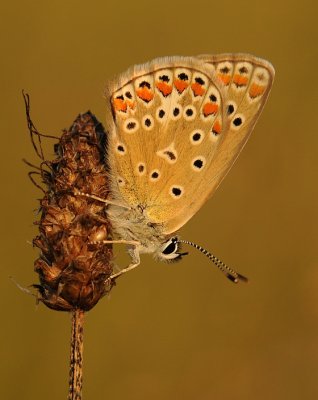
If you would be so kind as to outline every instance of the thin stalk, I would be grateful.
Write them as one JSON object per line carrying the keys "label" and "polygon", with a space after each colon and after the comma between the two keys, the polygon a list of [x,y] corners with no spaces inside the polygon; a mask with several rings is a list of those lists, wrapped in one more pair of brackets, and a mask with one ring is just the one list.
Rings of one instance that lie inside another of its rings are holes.
{"label": "thin stalk", "polygon": [[72,321],[71,344],[70,362],[69,385],[69,389],[68,400],[82,400],[82,391],[83,369],[83,331],[84,315],[84,311],[78,309],[72,310]]}

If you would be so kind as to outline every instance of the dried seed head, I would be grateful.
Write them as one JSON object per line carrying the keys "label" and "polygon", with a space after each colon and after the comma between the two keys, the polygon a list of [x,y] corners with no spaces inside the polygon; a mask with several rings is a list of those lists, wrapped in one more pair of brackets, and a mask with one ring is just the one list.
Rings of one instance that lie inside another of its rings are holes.
{"label": "dried seed head", "polygon": [[[39,274],[40,284],[35,286],[39,292],[41,301],[49,307],[56,310],[67,311],[75,309],[89,310],[98,302],[101,297],[110,291],[112,284],[109,279],[112,272],[112,245],[90,245],[91,241],[98,241],[110,238],[111,227],[105,209],[105,204],[85,196],[74,196],[75,191],[91,194],[106,199],[109,192],[106,157],[107,145],[107,136],[102,126],[91,113],[80,114],[68,131],[64,131],[59,142],[55,147],[56,159],[52,161],[42,161],[41,166],[41,174],[42,180],[45,185],[45,195],[40,202],[41,208],[41,216],[38,222],[40,234],[33,240],[34,246],[39,248],[41,252],[39,257],[35,262],[35,271]],[[31,135],[40,135],[30,119],[28,97],[26,97],[28,123]],[[43,158],[42,148],[38,153]],[[33,137],[32,143],[36,145]]]}

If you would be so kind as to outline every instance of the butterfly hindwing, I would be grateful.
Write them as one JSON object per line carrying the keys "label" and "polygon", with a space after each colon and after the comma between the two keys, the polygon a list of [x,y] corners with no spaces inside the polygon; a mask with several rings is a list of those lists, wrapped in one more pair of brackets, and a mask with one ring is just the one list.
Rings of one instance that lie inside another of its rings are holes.
{"label": "butterfly hindwing", "polygon": [[271,73],[261,65],[256,65],[254,59],[229,57],[217,58],[202,55],[202,59],[178,57],[159,59],[144,65],[135,67],[119,77],[108,89],[113,118],[111,129],[111,172],[115,180],[116,190],[123,201],[133,207],[143,207],[150,222],[162,224],[164,233],[174,232],[193,216],[216,188],[234,161],[249,135],[266,99],[271,84]]}
{"label": "butterfly hindwing", "polygon": [[198,56],[204,61],[212,65],[218,78],[222,81],[225,91],[225,96],[226,118],[229,128],[224,135],[224,140],[216,156],[213,160],[210,166],[212,179],[210,189],[209,197],[213,194],[219,184],[232,165],[248,139],[258,118],[260,115],[268,97],[273,81],[275,72],[271,64],[265,60],[246,54],[223,54],[214,56],[208,55]]}

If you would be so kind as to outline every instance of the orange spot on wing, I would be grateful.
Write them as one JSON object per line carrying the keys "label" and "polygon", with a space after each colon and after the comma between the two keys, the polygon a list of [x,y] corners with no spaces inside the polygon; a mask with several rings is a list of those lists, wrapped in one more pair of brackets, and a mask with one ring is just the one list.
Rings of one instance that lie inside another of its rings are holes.
{"label": "orange spot on wing", "polygon": [[233,84],[234,82],[237,86],[241,87],[239,86],[246,86],[248,82],[248,78],[247,76],[243,76],[238,74],[235,74],[233,78]]}
{"label": "orange spot on wing", "polygon": [[177,90],[180,94],[189,86],[188,82],[185,81],[180,79],[175,79],[174,82],[174,84]]}
{"label": "orange spot on wing", "polygon": [[135,102],[130,100],[126,100],[126,102],[129,108],[134,109],[136,105],[136,103]]}
{"label": "orange spot on wing", "polygon": [[226,85],[228,85],[229,84],[231,79],[231,75],[225,74],[218,74],[219,80],[220,78],[222,82]]}
{"label": "orange spot on wing", "polygon": [[147,87],[144,87],[137,90],[136,91],[137,96],[141,99],[147,102],[151,101],[153,99],[154,95]]}
{"label": "orange spot on wing", "polygon": [[257,97],[263,94],[266,88],[266,86],[264,86],[258,85],[254,83],[250,86],[249,93],[250,97],[253,98]]}
{"label": "orange spot on wing", "polygon": [[203,107],[203,112],[204,116],[207,116],[212,114],[216,114],[218,110],[218,105],[214,103],[208,102],[210,103],[206,103]]}
{"label": "orange spot on wing", "polygon": [[157,82],[156,81],[156,86],[158,89],[165,97],[172,93],[172,85],[170,85],[165,82],[159,82],[161,81]]}
{"label": "orange spot on wing", "polygon": [[217,122],[216,120],[212,128],[212,132],[217,135],[220,134],[222,127],[221,129],[221,125],[219,121],[218,119]]}
{"label": "orange spot on wing", "polygon": [[113,105],[116,111],[120,111],[125,112],[127,111],[127,106],[126,102],[122,99],[115,98],[114,100],[113,98]]}
{"label": "orange spot on wing", "polygon": [[192,84],[191,87],[195,96],[202,96],[204,94],[205,90],[203,86],[196,82]]}

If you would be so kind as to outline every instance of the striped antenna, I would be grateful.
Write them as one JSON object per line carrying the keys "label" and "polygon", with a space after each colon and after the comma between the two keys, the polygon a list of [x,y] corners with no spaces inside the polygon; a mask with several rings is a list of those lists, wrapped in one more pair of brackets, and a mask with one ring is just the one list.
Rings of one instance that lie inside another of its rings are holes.
{"label": "striped antenna", "polygon": [[234,270],[228,266],[215,256],[200,246],[192,242],[184,240],[179,239],[178,242],[187,244],[192,246],[199,250],[202,253],[208,257],[219,269],[228,279],[235,283],[237,283],[241,281],[244,282],[248,282],[248,279],[244,276],[238,273]]}

